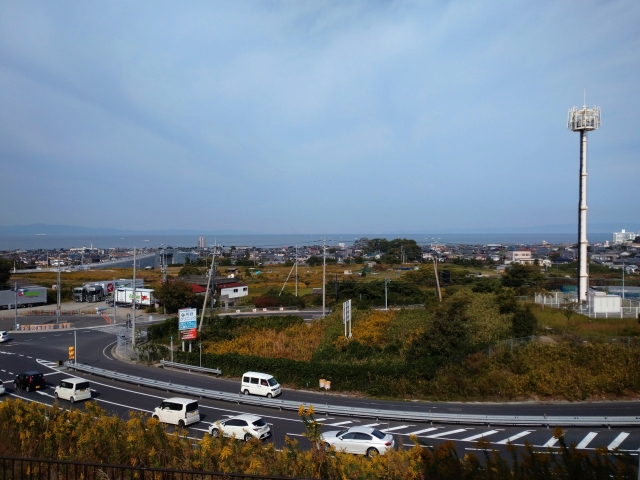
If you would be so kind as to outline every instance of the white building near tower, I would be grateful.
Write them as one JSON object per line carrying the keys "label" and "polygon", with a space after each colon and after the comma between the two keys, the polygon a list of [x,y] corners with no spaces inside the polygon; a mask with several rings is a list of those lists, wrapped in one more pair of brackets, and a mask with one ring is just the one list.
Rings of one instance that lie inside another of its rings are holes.
{"label": "white building near tower", "polygon": [[632,232],[627,232],[623,228],[621,232],[614,232],[613,235],[613,244],[621,244],[629,241],[633,241],[636,237],[636,234]]}

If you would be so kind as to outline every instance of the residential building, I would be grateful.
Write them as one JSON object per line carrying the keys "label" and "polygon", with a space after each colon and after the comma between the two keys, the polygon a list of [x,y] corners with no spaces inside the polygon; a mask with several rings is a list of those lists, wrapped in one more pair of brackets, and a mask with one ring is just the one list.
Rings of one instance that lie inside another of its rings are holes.
{"label": "residential building", "polygon": [[627,232],[623,228],[621,232],[614,232],[613,235],[613,244],[620,244],[634,240],[636,236],[636,234],[632,232]]}

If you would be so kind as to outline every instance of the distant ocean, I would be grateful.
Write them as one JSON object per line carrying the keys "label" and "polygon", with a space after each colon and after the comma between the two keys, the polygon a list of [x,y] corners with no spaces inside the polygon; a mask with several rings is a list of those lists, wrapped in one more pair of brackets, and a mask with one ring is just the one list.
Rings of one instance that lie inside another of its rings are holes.
{"label": "distant ocean", "polygon": [[[491,244],[510,245],[527,245],[540,244],[545,241],[551,244],[576,243],[577,233],[566,233],[478,234],[449,234],[445,233],[417,234],[338,234],[331,235],[273,234],[230,235],[204,236],[208,247],[215,243],[226,246],[246,246],[266,248],[289,246],[321,245],[324,237],[329,245],[336,245],[340,243],[351,244],[357,239],[364,237],[369,238],[385,238],[389,240],[396,238],[406,238],[415,240],[418,244],[430,244],[434,242],[441,244],[458,244],[481,245]],[[30,235],[28,236],[0,236],[0,251],[21,249],[28,250],[42,249],[47,250],[83,247],[114,248],[157,248],[162,245],[176,247],[195,247],[199,238],[194,235],[105,235],[88,236],[80,235],[72,236]],[[591,244],[612,240],[612,233],[589,233],[588,238]]]}

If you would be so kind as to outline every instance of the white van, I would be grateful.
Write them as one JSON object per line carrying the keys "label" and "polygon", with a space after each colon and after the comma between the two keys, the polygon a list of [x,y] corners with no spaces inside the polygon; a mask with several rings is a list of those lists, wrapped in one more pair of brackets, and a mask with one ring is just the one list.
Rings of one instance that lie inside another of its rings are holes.
{"label": "white van", "polygon": [[280,385],[274,377],[268,374],[255,372],[246,372],[242,377],[241,388],[241,392],[247,395],[251,394],[265,396],[268,398],[274,397],[282,393]]}
{"label": "white van", "polygon": [[153,417],[164,423],[173,424],[182,427],[199,422],[200,418],[197,400],[178,397],[174,397],[163,400],[160,406],[155,408]]}
{"label": "white van", "polygon": [[72,403],[79,400],[84,400],[91,399],[90,383],[84,379],[78,378],[68,378],[60,381],[59,385],[54,389],[54,397],[57,399],[61,398],[62,399],[68,400]]}

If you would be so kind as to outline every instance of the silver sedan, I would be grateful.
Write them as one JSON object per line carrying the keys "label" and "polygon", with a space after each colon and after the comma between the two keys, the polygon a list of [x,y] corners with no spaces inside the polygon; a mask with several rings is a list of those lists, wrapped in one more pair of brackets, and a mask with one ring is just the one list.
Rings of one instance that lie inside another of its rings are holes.
{"label": "silver sedan", "polygon": [[373,456],[386,453],[387,450],[393,448],[395,443],[392,435],[384,433],[376,429],[369,427],[361,427],[355,426],[347,429],[327,432],[322,435],[327,450],[332,447],[339,451],[355,454],[360,454],[369,456]]}

